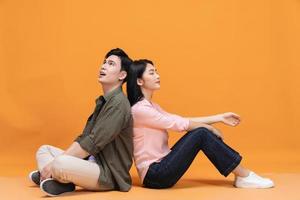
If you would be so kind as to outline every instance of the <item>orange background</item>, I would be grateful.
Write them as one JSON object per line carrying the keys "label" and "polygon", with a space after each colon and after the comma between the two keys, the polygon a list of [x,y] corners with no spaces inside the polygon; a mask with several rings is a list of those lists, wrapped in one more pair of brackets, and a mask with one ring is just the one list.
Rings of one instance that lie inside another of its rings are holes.
{"label": "orange background", "polygon": [[[163,1],[120,1],[12,0],[1,0],[0,5],[0,93],[1,97],[0,122],[1,129],[0,134],[0,175],[24,175],[35,167],[35,152],[40,145],[49,144],[63,148],[67,148],[84,127],[87,118],[95,106],[95,100],[102,92],[97,80],[98,69],[106,52],[112,48],[121,47],[133,58],[147,58],[153,60],[161,76],[161,90],[155,94],[154,99],[167,111],[186,116],[206,116],[229,111],[239,114],[242,119],[241,124],[235,128],[219,124],[215,125],[223,132],[226,142],[244,156],[246,165],[263,171],[300,171],[299,129],[296,122],[300,117],[300,78],[300,0],[293,0],[211,1],[207,0]],[[191,170],[194,173],[202,162],[208,163],[207,159],[196,160]],[[170,145],[180,138],[180,134],[170,133]]]}

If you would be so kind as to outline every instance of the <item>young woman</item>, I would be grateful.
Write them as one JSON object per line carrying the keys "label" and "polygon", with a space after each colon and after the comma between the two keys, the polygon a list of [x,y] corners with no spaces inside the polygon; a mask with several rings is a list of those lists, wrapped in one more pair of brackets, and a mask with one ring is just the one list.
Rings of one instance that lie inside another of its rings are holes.
{"label": "young woman", "polygon": [[[134,147],[134,161],[142,183],[145,187],[152,188],[168,188],[173,186],[182,176],[187,170],[201,149],[208,158],[223,176],[227,177],[231,173],[235,174],[234,186],[241,188],[269,188],[275,186],[271,179],[263,178],[251,171],[241,166],[242,157],[234,150],[224,143],[221,132],[217,129],[210,125],[217,122],[222,122],[228,125],[235,126],[239,124],[241,118],[236,114],[230,112],[207,117],[191,118],[186,118],[166,112],[157,104],[152,101],[152,97],[155,91],[160,88],[160,77],[151,60],[142,59],[133,62],[130,68],[128,77],[127,88],[128,98],[132,107],[132,112],[134,123],[134,135],[133,139]],[[177,131],[179,132],[188,131],[170,150],[168,146],[168,135],[167,130]]]}

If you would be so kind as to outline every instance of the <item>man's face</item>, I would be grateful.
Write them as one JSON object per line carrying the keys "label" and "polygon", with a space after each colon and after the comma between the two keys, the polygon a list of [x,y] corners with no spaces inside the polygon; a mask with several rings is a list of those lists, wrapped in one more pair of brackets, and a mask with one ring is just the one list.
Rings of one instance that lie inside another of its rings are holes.
{"label": "man's face", "polygon": [[121,71],[121,61],[119,57],[115,55],[112,55],[107,58],[104,61],[100,69],[99,73],[98,80],[101,84],[112,85],[118,84],[122,82],[122,80],[124,80],[127,74],[125,71]]}

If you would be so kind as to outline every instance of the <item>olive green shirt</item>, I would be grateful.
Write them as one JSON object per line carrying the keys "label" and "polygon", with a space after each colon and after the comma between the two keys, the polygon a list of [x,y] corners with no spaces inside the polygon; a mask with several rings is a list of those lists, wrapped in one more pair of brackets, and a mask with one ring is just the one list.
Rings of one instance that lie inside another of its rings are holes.
{"label": "olive green shirt", "polygon": [[129,171],[132,165],[133,145],[133,123],[130,104],[127,98],[122,91],[121,87],[116,89],[103,96],[99,96],[96,100],[96,106],[94,112],[89,117],[82,134],[75,139],[85,151],[94,156],[100,169],[100,175],[98,180],[100,185],[105,188],[123,191],[129,191],[132,183]]}

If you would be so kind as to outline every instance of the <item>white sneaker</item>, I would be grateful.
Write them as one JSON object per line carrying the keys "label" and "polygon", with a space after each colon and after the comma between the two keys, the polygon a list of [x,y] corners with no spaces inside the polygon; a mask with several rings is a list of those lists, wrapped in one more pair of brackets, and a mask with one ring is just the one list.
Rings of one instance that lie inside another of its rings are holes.
{"label": "white sneaker", "polygon": [[272,180],[267,178],[263,178],[251,171],[247,177],[241,177],[237,176],[235,177],[234,186],[240,188],[269,188],[274,187],[274,184]]}

